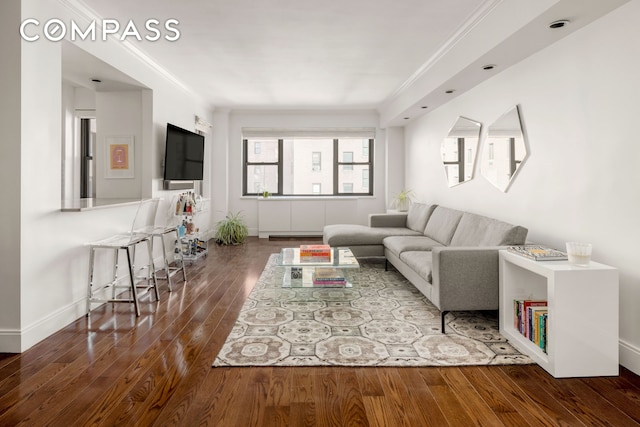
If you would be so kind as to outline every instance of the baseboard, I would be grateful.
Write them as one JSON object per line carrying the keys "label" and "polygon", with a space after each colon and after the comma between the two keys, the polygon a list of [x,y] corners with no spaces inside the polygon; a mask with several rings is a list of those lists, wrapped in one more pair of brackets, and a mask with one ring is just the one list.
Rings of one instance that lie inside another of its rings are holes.
{"label": "baseboard", "polygon": [[[17,353],[24,352],[36,344],[52,335],[82,317],[86,315],[86,298],[82,298],[38,320],[20,331],[16,330],[12,330],[0,331],[0,352]],[[118,277],[118,284],[125,287],[129,281],[129,275]],[[157,265],[163,265],[163,260],[160,258],[155,261]],[[93,303],[92,309],[98,308],[99,304]],[[108,289],[102,292],[110,292]],[[124,289],[120,292],[127,292]]]}
{"label": "baseboard", "polygon": [[640,347],[635,346],[623,340],[619,340],[619,354],[620,364],[631,371],[640,376]]}
{"label": "baseboard", "polygon": [[0,353],[21,353],[21,332],[18,330],[0,330]]}
{"label": "baseboard", "polygon": [[67,326],[86,314],[86,299],[84,298],[68,305],[48,315],[23,329],[21,335],[21,347],[20,351],[23,352]]}

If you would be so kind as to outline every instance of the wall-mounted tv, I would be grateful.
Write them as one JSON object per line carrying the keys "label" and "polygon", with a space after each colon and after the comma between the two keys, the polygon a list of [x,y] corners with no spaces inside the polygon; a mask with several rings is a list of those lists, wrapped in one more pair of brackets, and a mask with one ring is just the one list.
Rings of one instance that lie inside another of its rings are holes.
{"label": "wall-mounted tv", "polygon": [[181,128],[169,123],[167,125],[164,176],[164,181],[182,181],[203,180],[204,152],[204,136]]}

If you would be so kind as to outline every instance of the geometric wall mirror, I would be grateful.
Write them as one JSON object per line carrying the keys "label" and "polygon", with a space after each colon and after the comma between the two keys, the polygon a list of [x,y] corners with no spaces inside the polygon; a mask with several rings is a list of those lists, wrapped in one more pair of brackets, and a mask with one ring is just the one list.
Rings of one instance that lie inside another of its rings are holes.
{"label": "geometric wall mirror", "polygon": [[441,154],[447,180],[448,186],[452,187],[470,180],[474,177],[473,176],[481,128],[481,124],[472,120],[463,117],[459,117],[450,130],[448,135],[443,141],[441,145]]}
{"label": "geometric wall mirror", "polygon": [[483,145],[480,166],[482,175],[501,191],[506,192],[528,155],[527,143],[522,130],[522,124],[518,106],[515,106],[489,126],[487,137]]}

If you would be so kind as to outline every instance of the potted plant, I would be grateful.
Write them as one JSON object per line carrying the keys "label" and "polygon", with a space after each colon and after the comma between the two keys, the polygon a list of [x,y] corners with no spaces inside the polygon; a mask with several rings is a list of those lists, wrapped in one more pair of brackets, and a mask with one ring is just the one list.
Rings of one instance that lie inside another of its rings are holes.
{"label": "potted plant", "polygon": [[225,218],[217,223],[217,228],[215,236],[216,243],[223,245],[235,245],[243,243],[248,234],[248,229],[244,221],[239,212],[234,214],[228,213]]}
{"label": "potted plant", "polygon": [[398,193],[394,196],[393,202],[393,206],[399,211],[407,211],[413,200],[415,196],[412,190],[407,189],[403,189]]}

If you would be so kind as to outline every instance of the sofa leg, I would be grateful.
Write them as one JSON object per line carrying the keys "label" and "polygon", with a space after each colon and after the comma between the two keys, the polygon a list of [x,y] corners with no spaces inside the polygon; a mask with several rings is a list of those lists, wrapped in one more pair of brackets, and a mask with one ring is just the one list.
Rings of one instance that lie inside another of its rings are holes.
{"label": "sofa leg", "polygon": [[385,257],[385,271],[388,271],[388,261]]}
{"label": "sofa leg", "polygon": [[445,334],[445,317],[448,312],[449,311],[442,311],[441,314],[441,333]]}

